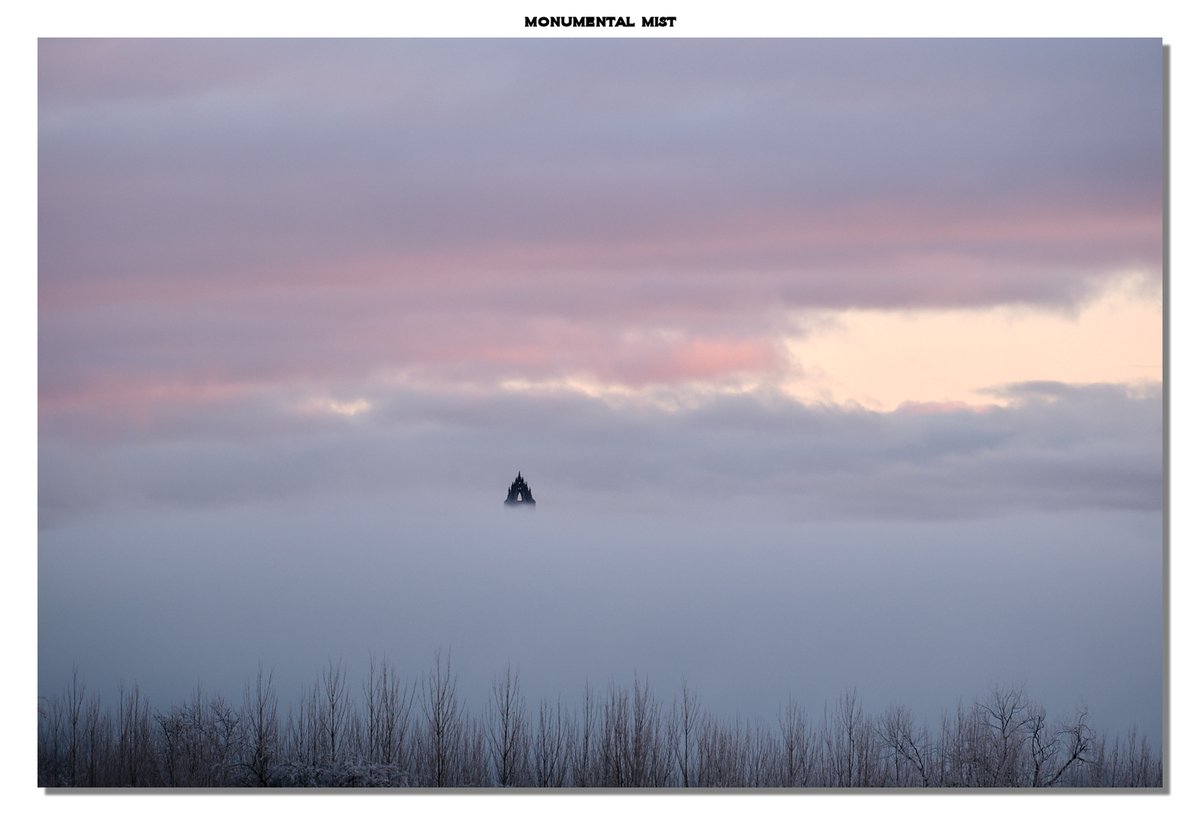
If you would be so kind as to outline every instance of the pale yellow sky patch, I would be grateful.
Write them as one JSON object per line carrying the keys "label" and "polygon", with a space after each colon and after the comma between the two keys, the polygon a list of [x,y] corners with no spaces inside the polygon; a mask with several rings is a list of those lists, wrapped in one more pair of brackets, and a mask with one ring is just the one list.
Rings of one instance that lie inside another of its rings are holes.
{"label": "pale yellow sky patch", "polygon": [[1162,287],[1146,287],[1147,279],[1133,275],[1115,282],[1072,314],[1027,307],[904,311],[856,310],[824,315],[809,336],[785,341],[795,372],[783,381],[784,390],[803,402],[856,403],[871,409],[892,410],[906,402],[930,403],[953,402],[974,405],[998,402],[985,388],[1026,381],[1157,383],[1162,381]]}

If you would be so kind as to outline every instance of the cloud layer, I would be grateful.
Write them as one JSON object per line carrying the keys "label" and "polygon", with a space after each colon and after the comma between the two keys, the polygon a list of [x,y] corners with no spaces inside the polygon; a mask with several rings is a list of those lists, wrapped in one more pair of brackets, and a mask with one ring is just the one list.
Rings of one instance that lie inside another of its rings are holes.
{"label": "cloud layer", "polygon": [[1071,307],[1130,270],[1156,278],[1161,268],[1161,53],[1158,41],[679,41],[43,41],[40,50],[40,376],[44,403],[157,392],[178,380],[228,389],[408,369],[436,375],[536,379],[578,374],[633,387],[778,369],[777,342],[793,310],[1021,305]]}
{"label": "cloud layer", "polygon": [[612,404],[573,393],[440,394],[398,389],[374,399],[311,399],[280,410],[270,400],[213,402],[200,411],[183,405],[154,419],[128,422],[50,416],[41,443],[41,508],[48,524],[82,509],[156,505],[185,509],[320,499],[328,494],[490,501],[497,486],[520,467],[531,471],[548,506],[584,509],[601,501],[677,515],[717,500],[774,518],[810,520],[954,520],[1035,512],[1160,511],[1162,507],[1162,398],[1156,386],[1136,392],[1114,385],[1077,386],[1039,382],[993,389],[1006,406],[909,405],[893,413],[799,404],[791,399],[733,395],[677,410]]}

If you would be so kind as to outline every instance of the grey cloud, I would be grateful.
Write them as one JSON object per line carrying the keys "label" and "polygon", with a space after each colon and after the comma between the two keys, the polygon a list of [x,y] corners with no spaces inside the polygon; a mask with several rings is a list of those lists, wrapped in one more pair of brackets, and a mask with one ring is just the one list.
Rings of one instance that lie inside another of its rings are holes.
{"label": "grey cloud", "polygon": [[805,406],[785,399],[744,398],[712,401],[693,410],[672,413],[611,407],[599,401],[564,394],[535,397],[377,391],[374,410],[351,419],[306,417],[263,401],[257,408],[237,404],[162,422],[158,435],[138,431],[87,452],[72,453],[73,429],[50,416],[42,446],[41,484],[46,512],[71,504],[72,479],[106,473],[105,495],[117,501],[154,499],[185,507],[321,495],[330,490],[387,491],[403,496],[434,488],[448,495],[487,495],[496,479],[523,466],[537,475],[552,499],[583,501],[594,495],[634,494],[648,506],[670,509],[684,502],[728,497],[799,519],[858,518],[954,519],[1026,512],[1101,509],[1154,511],[1162,508],[1161,396],[1130,393],[1118,386],[1057,387],[1054,399],[1032,396],[1011,406],[979,412],[891,413]]}

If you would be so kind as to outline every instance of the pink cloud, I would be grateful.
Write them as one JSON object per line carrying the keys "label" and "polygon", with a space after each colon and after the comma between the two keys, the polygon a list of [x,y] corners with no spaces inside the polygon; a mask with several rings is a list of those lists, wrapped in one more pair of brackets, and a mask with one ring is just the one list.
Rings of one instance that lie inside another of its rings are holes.
{"label": "pink cloud", "polygon": [[151,380],[141,381],[115,378],[108,380],[95,380],[70,389],[42,391],[39,396],[40,412],[51,414],[85,408],[97,409],[110,408],[129,415],[142,416],[157,408],[196,405],[233,398],[246,394],[254,386],[243,382],[220,382],[178,379],[166,382]]}
{"label": "pink cloud", "polygon": [[600,364],[595,372],[604,380],[635,387],[642,387],[653,384],[674,384],[691,381],[706,381],[771,371],[780,366],[777,350],[768,341],[751,339],[709,339],[697,338],[667,345],[631,346],[622,348],[611,362]]}
{"label": "pink cloud", "polygon": [[1156,271],[1161,265],[1161,211],[1158,205],[1125,206],[1047,201],[964,207],[938,203],[873,202],[842,209],[783,208],[707,216],[660,216],[637,232],[608,232],[598,225],[590,236],[537,238],[460,236],[432,246],[340,249],[337,243],[304,249],[302,260],[292,248],[225,261],[161,251],[161,265],[151,268],[134,261],[102,278],[94,276],[91,265],[44,270],[39,297],[44,310],[101,304],[154,305],[215,300],[231,302],[274,294],[286,305],[295,290],[318,289],[352,300],[355,289],[364,303],[401,299],[420,309],[483,306],[500,313],[541,314],[586,318],[609,314],[639,319],[787,305],[799,308],[975,306],[999,302],[1058,303],[1074,301],[1098,274],[1131,266]]}

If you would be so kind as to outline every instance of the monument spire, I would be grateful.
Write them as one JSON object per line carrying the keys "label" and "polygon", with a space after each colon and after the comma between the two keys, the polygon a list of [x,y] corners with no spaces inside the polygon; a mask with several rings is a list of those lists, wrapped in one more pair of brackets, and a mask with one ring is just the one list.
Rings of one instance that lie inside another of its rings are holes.
{"label": "monument spire", "polygon": [[516,478],[509,488],[507,497],[504,503],[507,505],[528,505],[532,506],[536,504],[531,489],[519,471]]}

